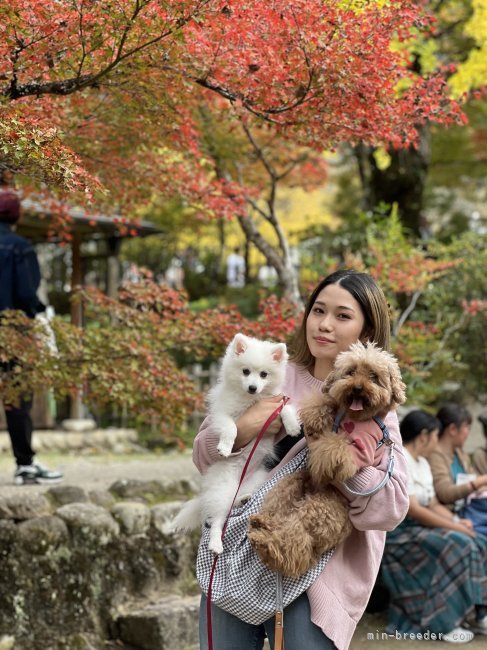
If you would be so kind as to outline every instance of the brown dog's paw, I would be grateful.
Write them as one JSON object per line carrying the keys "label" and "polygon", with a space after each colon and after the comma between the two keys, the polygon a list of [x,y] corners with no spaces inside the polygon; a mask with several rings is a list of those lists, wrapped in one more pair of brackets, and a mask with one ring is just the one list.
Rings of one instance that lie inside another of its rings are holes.
{"label": "brown dog's paw", "polygon": [[357,468],[350,454],[349,443],[343,436],[332,433],[319,439],[309,443],[309,453],[308,468],[313,481],[315,485],[323,485],[332,481],[343,481],[355,475]]}
{"label": "brown dog's paw", "polygon": [[249,535],[250,537],[250,532],[259,530],[260,531],[269,531],[273,529],[273,524],[271,518],[265,515],[259,514],[254,514],[249,517]]}
{"label": "brown dog's paw", "polygon": [[260,529],[251,529],[248,533],[249,540],[257,554],[264,564],[274,571],[280,571],[281,562],[283,558],[278,545],[279,540],[275,540],[270,532]]}
{"label": "brown dog's paw", "polygon": [[[284,531],[279,535],[273,535],[267,531],[257,530],[251,530],[248,535],[249,539],[257,554],[264,564],[272,570],[280,573],[285,576],[298,577],[302,575],[312,566],[317,562],[318,558],[312,557],[301,548],[301,544],[290,543],[284,536]],[[311,539],[307,545],[311,547]]]}
{"label": "brown dog's paw", "polygon": [[358,469],[350,455],[348,451],[342,455],[341,462],[338,462],[337,466],[334,473],[334,480],[339,482],[343,482],[353,477],[357,473]]}

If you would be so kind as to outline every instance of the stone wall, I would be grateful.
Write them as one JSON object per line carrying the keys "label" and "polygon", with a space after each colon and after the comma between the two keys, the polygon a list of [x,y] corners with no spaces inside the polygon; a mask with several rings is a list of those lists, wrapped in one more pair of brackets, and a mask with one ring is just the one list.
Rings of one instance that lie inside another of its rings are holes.
{"label": "stone wall", "polygon": [[[168,597],[170,601],[198,591],[193,570],[197,538],[171,534],[169,520],[193,487],[185,480],[168,486],[156,481],[118,481],[107,491],[86,493],[83,489],[67,486],[53,487],[43,494],[34,494],[23,490],[14,496],[0,498],[0,647],[18,650],[75,650],[107,648],[109,640],[119,638],[127,614],[148,599]],[[160,641],[156,647],[141,639],[137,644],[124,646],[121,642],[114,647],[184,649],[194,643],[194,632],[182,631],[188,638]],[[133,632],[124,630],[128,638]]]}

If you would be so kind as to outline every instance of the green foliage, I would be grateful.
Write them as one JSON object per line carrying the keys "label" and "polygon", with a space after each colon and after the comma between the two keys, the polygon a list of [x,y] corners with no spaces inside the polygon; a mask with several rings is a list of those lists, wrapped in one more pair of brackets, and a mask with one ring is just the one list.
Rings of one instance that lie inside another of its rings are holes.
{"label": "green foliage", "polygon": [[[112,300],[93,290],[87,290],[77,297],[83,301],[87,325],[83,331],[63,319],[55,318],[52,323],[56,336],[57,352],[49,351],[41,324],[18,313],[4,314],[0,331],[0,363],[16,358],[17,364],[4,369],[0,389],[3,399],[11,400],[32,387],[51,387],[59,395],[70,395],[83,386],[86,402],[102,414],[107,406],[125,407],[130,420],[146,433],[151,445],[159,438],[165,444],[186,444],[188,432],[184,425],[195,408],[201,408],[202,400],[183,368],[197,361],[204,363],[217,360],[235,333],[241,331],[258,337],[288,342],[300,317],[293,304],[250,285],[237,292],[228,290],[225,300],[205,299],[190,306],[186,295],[158,284],[147,274],[144,281],[124,287],[119,300]],[[370,272],[383,288],[391,308],[393,328],[393,350],[398,356],[407,386],[409,403],[426,406],[433,405],[455,384],[460,387],[462,399],[473,398],[487,402],[487,367],[484,361],[487,310],[485,269],[487,265],[487,236],[470,233],[446,243],[437,241],[418,247],[408,240],[394,211],[392,216],[367,227],[361,253],[346,253],[342,265]],[[321,276],[328,270],[323,266]]]}
{"label": "green foliage", "polygon": [[487,259],[487,237],[469,233],[447,244],[432,241],[427,245],[417,246],[406,238],[396,213],[391,218],[370,227],[367,232],[367,245],[361,253],[346,255],[345,265],[370,272],[380,283],[390,304],[393,326],[393,348],[399,358],[408,390],[408,400],[412,403],[427,406],[444,397],[447,387],[455,384],[462,387],[462,396],[487,401],[487,370],[484,364],[478,362],[478,350],[486,348],[481,338],[487,324],[487,311],[485,270]]}
{"label": "green foliage", "polygon": [[487,236],[474,233],[467,233],[448,244],[433,244],[430,248],[431,254],[446,259],[460,258],[461,262],[452,273],[447,274],[436,283],[435,288],[428,297],[428,312],[435,315],[437,326],[442,326],[441,351],[448,349],[450,353],[442,365],[439,364],[434,376],[438,379],[458,383],[461,396],[475,397],[482,401],[487,401],[487,373],[485,361],[485,333],[487,329],[487,281],[485,273],[487,266]]}

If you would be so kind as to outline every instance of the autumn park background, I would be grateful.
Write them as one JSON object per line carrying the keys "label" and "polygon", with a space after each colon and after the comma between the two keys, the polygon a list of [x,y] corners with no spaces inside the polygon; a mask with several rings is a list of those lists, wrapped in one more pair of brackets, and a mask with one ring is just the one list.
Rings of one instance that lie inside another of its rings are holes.
{"label": "autumn park background", "polygon": [[[486,327],[487,323],[486,85],[487,0],[237,0],[11,0],[0,8],[0,166],[13,172],[24,203],[44,206],[33,218],[44,220],[51,242],[40,244],[46,293],[56,313],[51,322],[57,350],[48,347],[43,324],[12,314],[0,330],[0,357],[21,359],[22,374],[13,382],[4,379],[1,390],[10,399],[28,386],[49,391],[59,404],[81,390],[86,409],[103,425],[113,424],[123,410],[125,422],[165,444],[189,445],[194,432],[188,424],[188,416],[202,405],[202,396],[187,372],[196,361],[204,368],[216,361],[236,331],[288,342],[310,287],[330,270],[345,265],[370,272],[383,286],[392,310],[394,352],[399,356],[411,403],[429,408],[445,397],[487,403]],[[95,233],[97,214],[111,217],[122,243],[118,257],[121,282],[116,296],[106,294],[103,240],[81,243],[84,286],[69,287],[74,208],[92,216]],[[247,257],[246,286],[235,289],[226,286],[225,259],[237,245]],[[185,272],[183,288],[167,285],[167,270],[174,264]],[[257,277],[263,264],[276,270],[274,286],[262,286]],[[150,221],[157,233],[140,238],[136,227]],[[70,319],[71,302],[82,308],[82,323]]]}

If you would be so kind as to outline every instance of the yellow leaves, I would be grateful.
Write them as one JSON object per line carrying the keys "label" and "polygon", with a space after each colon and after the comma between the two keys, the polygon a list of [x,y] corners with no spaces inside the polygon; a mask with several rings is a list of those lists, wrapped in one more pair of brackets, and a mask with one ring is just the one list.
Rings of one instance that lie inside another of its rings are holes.
{"label": "yellow leaves", "polygon": [[455,96],[460,96],[465,93],[479,88],[487,84],[487,0],[472,0],[473,13],[465,28],[465,33],[470,36],[475,40],[477,47],[471,50],[466,61],[459,66],[457,71],[450,80],[450,86]]}
{"label": "yellow leaves", "polygon": [[384,147],[380,147],[375,150],[373,154],[376,164],[379,170],[383,171],[390,167],[391,161],[391,157],[387,151]]}
{"label": "yellow leaves", "polygon": [[371,7],[375,7],[382,8],[390,4],[390,0],[340,0],[336,3],[340,9],[346,10],[350,10],[359,15]]}

